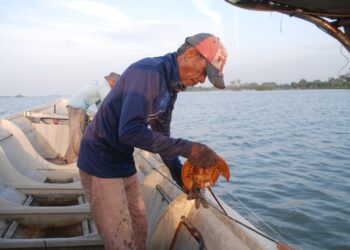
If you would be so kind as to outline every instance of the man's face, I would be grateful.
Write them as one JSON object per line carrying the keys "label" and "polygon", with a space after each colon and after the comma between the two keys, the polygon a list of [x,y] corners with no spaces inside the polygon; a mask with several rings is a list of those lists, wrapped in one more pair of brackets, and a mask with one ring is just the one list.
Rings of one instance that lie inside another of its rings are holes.
{"label": "man's face", "polygon": [[181,83],[185,86],[193,86],[199,83],[204,83],[206,76],[206,61],[204,57],[202,57],[196,49],[191,47],[191,48],[187,49],[187,51],[181,55],[177,57],[179,71],[180,79]]}

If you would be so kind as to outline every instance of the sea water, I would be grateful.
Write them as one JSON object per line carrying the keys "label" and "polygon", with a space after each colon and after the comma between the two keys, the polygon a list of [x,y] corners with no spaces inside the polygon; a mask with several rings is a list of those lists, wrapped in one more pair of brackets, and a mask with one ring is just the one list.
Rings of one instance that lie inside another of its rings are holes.
{"label": "sea water", "polygon": [[50,96],[28,97],[24,96],[20,97],[18,97],[0,96],[0,118],[8,116],[14,113],[23,111],[28,110],[31,108],[36,107],[42,105],[51,103],[60,98],[62,98],[60,96],[52,95]]}
{"label": "sea water", "polygon": [[[228,183],[221,177],[213,189],[216,194],[259,228],[263,229],[270,236],[285,240],[300,249],[350,249],[350,90],[292,90],[288,91],[241,91],[185,92],[179,94],[175,106],[171,128],[173,137],[179,137],[207,144],[228,162],[231,172],[231,179]],[[0,97],[0,116],[26,109],[53,101],[59,97],[51,96],[49,97],[26,97],[20,98]],[[272,229],[267,227],[266,222]]]}

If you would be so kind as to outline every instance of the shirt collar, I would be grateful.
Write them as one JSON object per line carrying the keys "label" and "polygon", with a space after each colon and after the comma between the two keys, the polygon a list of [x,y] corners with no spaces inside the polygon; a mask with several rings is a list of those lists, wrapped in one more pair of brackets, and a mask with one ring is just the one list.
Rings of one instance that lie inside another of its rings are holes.
{"label": "shirt collar", "polygon": [[174,92],[178,92],[183,91],[187,88],[181,84],[179,76],[178,66],[176,58],[176,52],[173,53],[168,54],[164,57],[168,57],[169,59],[169,64],[167,68],[168,70],[168,75],[167,84],[170,89]]}

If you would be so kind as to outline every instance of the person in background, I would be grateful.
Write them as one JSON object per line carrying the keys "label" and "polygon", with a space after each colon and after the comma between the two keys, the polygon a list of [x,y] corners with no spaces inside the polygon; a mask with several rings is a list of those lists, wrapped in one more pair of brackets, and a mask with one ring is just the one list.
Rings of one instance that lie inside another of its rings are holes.
{"label": "person in background", "polygon": [[81,139],[84,132],[85,126],[87,119],[86,111],[91,105],[96,104],[97,109],[101,103],[118,80],[120,75],[112,71],[109,75],[104,77],[104,80],[100,81],[95,81],[92,83],[87,85],[74,94],[70,97],[68,102],[67,107],[69,122],[69,138],[68,147],[64,157],[68,164],[76,162],[79,152]]}
{"label": "person in background", "polygon": [[[170,125],[172,113],[178,93],[185,90],[186,86],[192,86],[204,82],[207,76],[212,84],[219,88],[225,88],[222,71],[226,61],[227,54],[224,46],[217,37],[206,33],[202,33],[186,38],[185,43],[174,53],[170,53],[160,57],[142,59],[129,66],[122,74],[117,84],[108,95],[86,130],[82,140],[77,165],[80,170],[80,179],[90,205],[92,215],[95,220],[98,231],[107,249],[146,249],[147,222],[144,203],[141,196],[141,187],[136,175],[136,169],[133,155],[134,147],[160,154],[175,181],[181,186],[181,163],[178,156],[186,157],[194,167],[208,167],[217,163],[218,155],[206,145],[179,138],[172,138],[170,134]],[[201,193],[196,189],[190,194],[195,197]]]}

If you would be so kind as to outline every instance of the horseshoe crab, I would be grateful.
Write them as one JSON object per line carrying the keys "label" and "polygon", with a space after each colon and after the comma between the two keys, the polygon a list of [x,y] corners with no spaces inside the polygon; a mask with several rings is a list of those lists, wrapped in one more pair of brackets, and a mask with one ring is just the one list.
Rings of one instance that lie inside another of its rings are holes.
{"label": "horseshoe crab", "polygon": [[224,159],[220,157],[216,165],[210,166],[209,168],[195,167],[187,160],[183,165],[181,175],[184,186],[186,190],[191,190],[193,186],[201,188],[209,187],[215,183],[221,174],[228,182],[230,178],[230,173],[229,168],[227,164]]}

